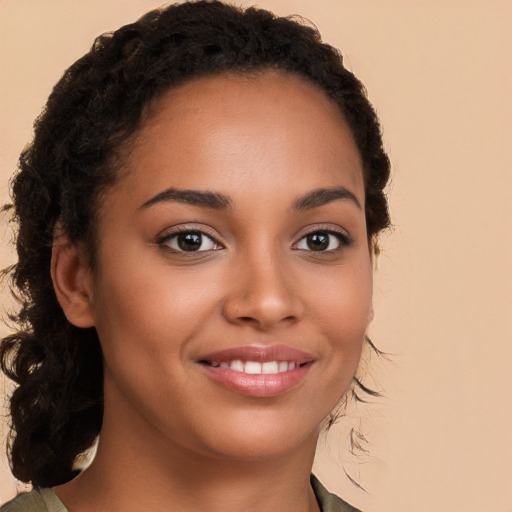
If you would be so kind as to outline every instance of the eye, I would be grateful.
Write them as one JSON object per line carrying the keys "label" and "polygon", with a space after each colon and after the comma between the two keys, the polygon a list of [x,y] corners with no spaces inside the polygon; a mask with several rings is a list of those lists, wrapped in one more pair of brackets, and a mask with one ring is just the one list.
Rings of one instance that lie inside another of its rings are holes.
{"label": "eye", "polygon": [[335,251],[343,246],[348,246],[351,242],[350,238],[344,234],[331,231],[316,231],[307,234],[298,241],[294,248],[299,250],[303,250],[319,252],[324,252]]}
{"label": "eye", "polygon": [[166,236],[159,240],[159,243],[168,247],[178,252],[200,252],[217,250],[222,248],[222,246],[203,232],[195,230],[181,230],[179,232]]}

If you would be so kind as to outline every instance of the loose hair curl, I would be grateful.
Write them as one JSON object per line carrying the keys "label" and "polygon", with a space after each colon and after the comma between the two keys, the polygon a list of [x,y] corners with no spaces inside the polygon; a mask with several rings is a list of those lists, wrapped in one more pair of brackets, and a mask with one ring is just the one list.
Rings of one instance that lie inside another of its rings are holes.
{"label": "loose hair curl", "polygon": [[150,105],[166,91],[197,77],[231,73],[244,74],[276,70],[300,76],[324,91],[339,107],[351,130],[363,162],[368,236],[374,244],[377,233],[390,224],[384,191],[389,175],[389,161],[383,147],[378,119],[366,96],[363,85],[345,67],[337,50],[322,42],[319,33],[300,19],[283,18],[256,8],[242,9],[216,1],[202,0],[150,11],[136,22],[96,38],[90,51],[69,68],[54,88],[42,113],[35,122],[33,142],[21,153],[17,172],[12,181],[13,219],[18,226],[16,240],[18,263],[6,271],[12,279],[12,289],[20,307],[13,319],[18,323],[19,331],[2,339],[0,361],[4,373],[18,385],[11,396],[11,435],[8,449],[13,472],[18,479],[42,487],[63,484],[74,477],[73,464],[77,456],[91,445],[101,429],[103,411],[102,354],[96,329],[79,329],[68,322],[56,298],[50,274],[51,251],[56,225],[74,242],[85,248],[94,267],[98,206],[103,192],[119,178],[123,152],[136,134]]}

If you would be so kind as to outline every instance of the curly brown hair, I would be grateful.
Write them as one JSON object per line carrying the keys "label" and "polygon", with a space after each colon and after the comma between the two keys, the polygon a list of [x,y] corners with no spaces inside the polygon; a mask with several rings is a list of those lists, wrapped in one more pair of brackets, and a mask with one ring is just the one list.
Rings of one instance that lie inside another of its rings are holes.
{"label": "curly brown hair", "polygon": [[72,242],[86,247],[94,266],[98,206],[102,193],[119,178],[120,157],[135,135],[149,106],[166,91],[194,78],[228,72],[241,74],[274,69],[301,76],[319,87],[338,105],[352,132],[363,162],[368,235],[373,242],[380,231],[390,224],[384,189],[389,177],[389,161],[383,147],[379,122],[362,85],[344,66],[339,52],[321,41],[319,33],[300,19],[279,17],[267,11],[254,8],[242,9],[216,1],[195,1],[150,11],[136,22],[96,38],[90,51],[71,66],[54,88],[42,113],[36,121],[33,141],[20,155],[18,170],[12,181],[13,218],[18,226],[16,240],[18,263],[9,270],[13,291],[21,307],[15,317],[19,331],[2,339],[0,355],[2,369],[17,385],[10,401],[12,425],[9,452],[14,476],[40,487],[63,484],[75,475],[72,468],[77,455],[90,447],[101,428],[103,411],[102,354],[96,329],[79,329],[68,322],[56,298],[50,273],[50,258],[56,222]]}

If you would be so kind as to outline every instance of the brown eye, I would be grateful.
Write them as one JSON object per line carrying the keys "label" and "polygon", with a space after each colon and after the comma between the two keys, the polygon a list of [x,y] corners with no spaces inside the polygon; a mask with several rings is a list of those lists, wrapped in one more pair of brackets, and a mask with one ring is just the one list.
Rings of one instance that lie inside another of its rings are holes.
{"label": "brown eye", "polygon": [[315,233],[313,234],[307,235],[306,239],[306,243],[309,249],[313,251],[323,251],[328,249],[329,245],[329,234],[325,233]]}
{"label": "brown eye", "polygon": [[348,235],[332,231],[314,231],[302,237],[295,246],[294,248],[300,250],[319,252],[329,252],[338,250],[345,246],[349,246],[352,241]]}
{"label": "brown eye", "polygon": [[199,252],[215,250],[221,248],[221,246],[206,234],[199,231],[181,231],[164,238],[161,243],[179,252]]}
{"label": "brown eye", "polygon": [[202,237],[200,233],[195,232],[193,233],[182,233],[177,236],[177,244],[181,250],[188,251],[195,251],[199,250],[202,244]]}

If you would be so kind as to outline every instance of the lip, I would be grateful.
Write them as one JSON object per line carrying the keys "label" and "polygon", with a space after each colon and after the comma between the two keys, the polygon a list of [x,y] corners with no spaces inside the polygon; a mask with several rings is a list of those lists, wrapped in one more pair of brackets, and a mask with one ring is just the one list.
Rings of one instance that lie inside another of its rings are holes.
{"label": "lip", "polygon": [[272,361],[294,361],[300,364],[306,363],[314,360],[314,356],[304,351],[282,344],[268,345],[270,346],[254,345],[249,345],[231,348],[209,353],[200,357],[200,361],[230,361],[238,359],[244,361],[254,361],[262,363]]}
{"label": "lip", "polygon": [[[300,384],[306,376],[315,360],[311,354],[286,345],[277,344],[269,346],[250,345],[232,348],[214,352],[202,356],[198,361],[201,367],[208,376],[228,389],[237,393],[251,397],[266,398],[275,397],[285,393]],[[278,373],[268,374],[251,374],[226,368],[210,365],[211,362],[229,362],[239,360],[243,362],[252,361],[262,363],[274,361],[281,362],[296,362],[295,368]]]}

